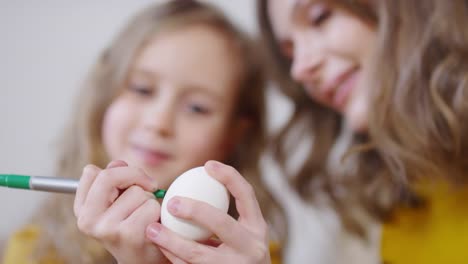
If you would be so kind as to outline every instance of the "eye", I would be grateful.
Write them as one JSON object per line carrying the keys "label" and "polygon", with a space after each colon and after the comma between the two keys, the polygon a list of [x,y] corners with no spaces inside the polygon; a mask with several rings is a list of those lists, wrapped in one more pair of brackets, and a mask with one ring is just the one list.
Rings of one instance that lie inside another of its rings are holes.
{"label": "eye", "polygon": [[309,9],[308,13],[308,17],[310,22],[313,26],[317,27],[321,26],[324,22],[326,22],[328,18],[332,15],[332,11],[330,7],[325,4],[321,3],[319,3],[312,5]]}
{"label": "eye", "polygon": [[193,103],[188,105],[188,111],[195,114],[203,114],[201,115],[209,114],[210,112],[210,110],[206,107],[200,104]]}
{"label": "eye", "polygon": [[130,83],[128,87],[131,92],[139,96],[145,97],[147,96],[151,96],[153,93],[153,88],[152,90],[151,86],[142,84]]}

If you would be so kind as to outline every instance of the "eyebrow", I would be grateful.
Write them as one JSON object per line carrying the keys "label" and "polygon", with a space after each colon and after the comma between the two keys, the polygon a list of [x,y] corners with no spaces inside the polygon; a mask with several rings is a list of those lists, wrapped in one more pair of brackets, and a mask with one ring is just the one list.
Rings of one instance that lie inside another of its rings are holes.
{"label": "eyebrow", "polygon": [[292,10],[293,10],[292,14],[294,15],[303,8],[311,4],[312,4],[313,1],[311,0],[295,0],[293,6]]}
{"label": "eyebrow", "polygon": [[[203,87],[204,86],[195,85],[188,83],[180,83],[180,86],[185,88],[185,89],[189,90],[190,94],[196,92],[205,94],[213,98],[215,101],[223,103],[224,102],[224,98],[220,95],[217,93],[212,92]],[[134,67],[134,68],[130,70],[129,78],[130,77],[136,75],[143,76],[143,77],[151,79],[152,81],[156,81],[160,78],[156,72],[150,71],[140,67]]]}
{"label": "eyebrow", "polygon": [[308,0],[296,0],[292,1],[294,2],[294,7],[305,6],[303,5],[307,4],[311,2]]}
{"label": "eyebrow", "polygon": [[291,14],[290,19],[294,20],[303,15],[305,11],[303,11],[315,2],[319,2],[315,0],[294,0],[294,1]]}
{"label": "eyebrow", "polygon": [[223,103],[224,102],[224,98],[220,94],[213,92],[212,92],[201,86],[194,85],[190,84],[183,84],[181,85],[187,89],[187,93],[201,93],[210,97],[215,101],[219,103]]}
{"label": "eyebrow", "polygon": [[150,71],[147,70],[142,68],[136,67],[132,68],[131,68],[128,75],[129,77],[137,75],[138,76],[142,76],[146,78],[150,78],[151,80],[155,80],[154,79],[159,77],[157,73]]}

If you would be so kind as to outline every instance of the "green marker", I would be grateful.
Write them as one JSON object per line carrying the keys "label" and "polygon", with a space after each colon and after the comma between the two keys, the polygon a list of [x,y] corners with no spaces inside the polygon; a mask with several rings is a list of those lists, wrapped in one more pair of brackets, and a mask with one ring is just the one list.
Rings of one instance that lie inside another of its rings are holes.
{"label": "green marker", "polygon": [[[43,191],[51,192],[64,193],[75,193],[78,186],[79,181],[74,179],[61,178],[55,177],[33,176],[22,175],[12,174],[0,174],[0,185],[5,187],[23,189]],[[158,189],[160,190],[155,191],[154,194],[156,198],[163,198],[167,190]]]}

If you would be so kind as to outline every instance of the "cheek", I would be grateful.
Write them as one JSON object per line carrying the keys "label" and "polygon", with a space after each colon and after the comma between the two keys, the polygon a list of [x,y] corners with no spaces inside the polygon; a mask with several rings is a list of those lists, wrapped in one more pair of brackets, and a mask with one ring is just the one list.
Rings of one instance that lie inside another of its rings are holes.
{"label": "cheek", "polygon": [[122,100],[117,99],[108,107],[104,116],[103,124],[102,129],[102,135],[104,147],[107,153],[111,159],[115,159],[119,158],[121,150],[123,145],[122,144],[127,136],[132,122],[132,108]]}
{"label": "cheek", "polygon": [[[192,130],[182,130],[180,135],[182,146],[181,144],[182,151],[190,150],[189,158],[191,158],[204,162],[210,159],[223,160],[228,153],[227,142],[228,142],[227,129],[222,125],[205,125],[199,124],[196,129],[194,126]],[[192,131],[189,133],[185,132],[187,131]]]}
{"label": "cheek", "polygon": [[[354,16],[342,15],[337,18],[332,25],[333,29],[328,38],[328,43],[333,46],[333,50],[340,50],[342,54],[360,63],[364,62],[371,53],[375,43],[376,33],[372,28]],[[342,44],[346,42],[346,45]]]}

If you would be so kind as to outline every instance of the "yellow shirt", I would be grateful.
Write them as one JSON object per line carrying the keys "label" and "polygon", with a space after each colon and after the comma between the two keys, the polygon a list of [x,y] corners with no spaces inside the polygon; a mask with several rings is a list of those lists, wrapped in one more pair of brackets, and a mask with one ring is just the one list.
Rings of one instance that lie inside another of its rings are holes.
{"label": "yellow shirt", "polygon": [[[27,227],[15,233],[9,241],[8,245],[5,249],[5,255],[2,263],[5,264],[64,264],[64,261],[59,258],[55,252],[51,252],[47,256],[40,260],[29,259],[37,245],[37,240],[40,230],[37,226],[27,226]],[[280,264],[281,262],[280,249],[279,245],[275,243],[270,243],[271,260],[272,260],[271,264]]]}
{"label": "yellow shirt", "polygon": [[27,227],[15,233],[9,241],[5,249],[5,253],[4,258],[2,263],[5,264],[63,264],[64,262],[59,259],[56,254],[52,251],[46,256],[39,260],[31,259],[32,254],[34,250],[37,246],[37,239],[40,233],[39,227],[33,226],[27,226]]}
{"label": "yellow shirt", "polygon": [[419,194],[427,200],[427,206],[421,209],[417,209],[401,208],[397,210],[395,217],[391,222],[387,223],[383,226],[381,250],[382,259],[383,263],[396,264],[459,264],[468,264],[468,188],[460,189],[450,187],[446,184],[437,183],[420,185],[416,190]]}

